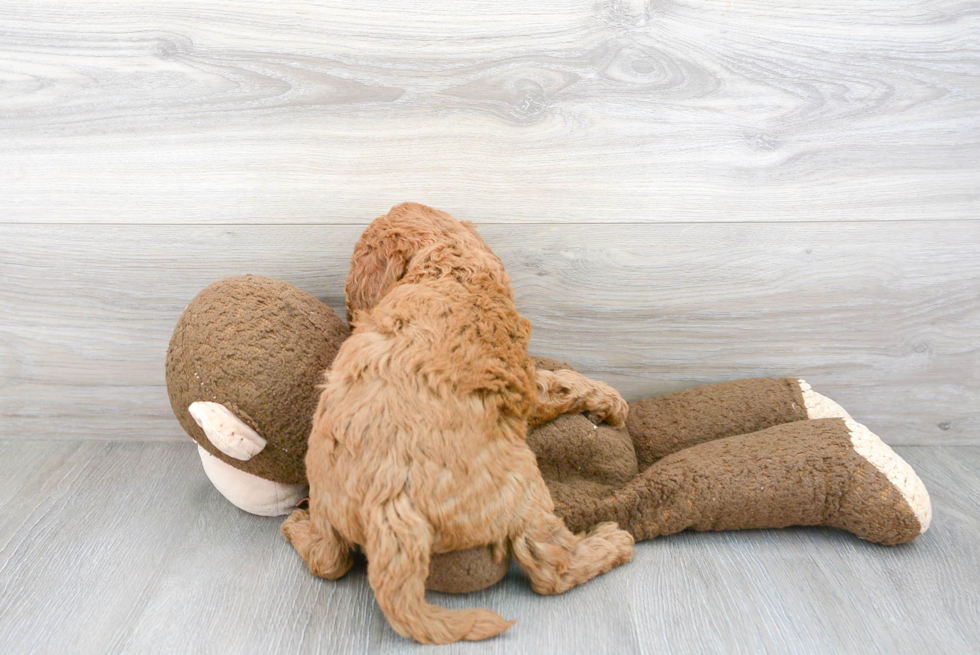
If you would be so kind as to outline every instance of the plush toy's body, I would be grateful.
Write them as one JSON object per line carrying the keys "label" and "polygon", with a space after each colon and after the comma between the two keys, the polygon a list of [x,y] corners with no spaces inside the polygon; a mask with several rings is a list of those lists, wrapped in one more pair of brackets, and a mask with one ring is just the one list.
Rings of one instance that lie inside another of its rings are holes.
{"label": "plush toy's body", "polygon": [[[631,403],[626,429],[594,424],[583,414],[567,414],[530,432],[527,439],[555,502],[555,511],[573,531],[583,531],[603,521],[615,521],[640,541],[686,529],[705,530],[821,525],[840,528],[879,544],[907,543],[928,528],[931,515],[928,494],[913,470],[876,436],[855,421],[837,404],[814,392],[805,382],[793,379],[754,379],[721,383]],[[207,475],[229,500],[246,511],[267,515],[287,514],[306,489],[303,456],[323,373],[349,332],[332,310],[293,286],[266,278],[247,276],[216,282],[194,299],[178,323],[168,354],[167,382],[173,408],[185,430],[198,442]],[[507,571],[507,561],[495,558],[489,547],[433,556],[427,588],[450,592],[472,591],[496,583]],[[538,367],[553,370],[569,367],[550,360],[538,360]]]}

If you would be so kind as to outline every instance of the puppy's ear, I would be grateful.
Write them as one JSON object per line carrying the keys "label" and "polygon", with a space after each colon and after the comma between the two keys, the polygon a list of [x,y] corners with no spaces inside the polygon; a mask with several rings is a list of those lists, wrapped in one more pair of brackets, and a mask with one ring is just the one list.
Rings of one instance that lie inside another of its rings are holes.
{"label": "puppy's ear", "polygon": [[511,337],[526,350],[529,343],[532,331],[532,327],[530,321],[526,318],[521,316]]}
{"label": "puppy's ear", "polygon": [[[392,208],[387,215],[378,218],[369,225],[355,246],[351,268],[345,286],[348,321],[352,321],[357,313],[369,311],[381,300],[391,287],[404,276],[412,259],[421,249],[458,232],[458,222],[448,214],[417,203],[403,203]],[[479,239],[472,225],[466,227]]]}
{"label": "puppy's ear", "polygon": [[369,310],[375,306],[387,292],[390,287],[403,277],[407,269],[408,257],[406,252],[387,239],[370,245],[358,242],[355,248],[350,271],[345,284],[347,318],[349,323],[353,322],[355,313]]}

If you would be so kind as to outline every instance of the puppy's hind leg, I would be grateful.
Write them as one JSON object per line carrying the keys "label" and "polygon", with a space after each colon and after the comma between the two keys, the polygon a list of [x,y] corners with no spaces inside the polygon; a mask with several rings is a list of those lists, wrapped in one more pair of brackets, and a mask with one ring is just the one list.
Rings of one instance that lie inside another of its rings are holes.
{"label": "puppy's hind leg", "polygon": [[371,510],[366,530],[367,541],[365,549],[368,560],[368,578],[381,608],[393,628],[400,634],[422,643],[441,644],[465,640],[474,641],[489,638],[505,631],[513,625],[514,621],[506,621],[496,613],[485,609],[453,611],[429,604],[424,599],[424,584],[429,571],[431,540],[431,527],[425,519],[417,514],[409,498],[403,493]]}
{"label": "puppy's hind leg", "polygon": [[351,554],[352,545],[339,535],[330,524],[313,516],[305,510],[294,510],[282,524],[281,531],[285,538],[291,542],[314,575],[333,580],[343,577],[351,568],[353,560]]}
{"label": "puppy's hind leg", "polygon": [[[601,523],[588,533],[576,535],[569,531],[562,520],[546,509],[545,504],[536,504],[530,507],[516,533],[512,534],[511,543],[514,556],[530,580],[532,588],[539,594],[558,594],[608,571],[632,559],[634,541],[631,535],[611,522]],[[540,486],[545,487],[542,480]]]}

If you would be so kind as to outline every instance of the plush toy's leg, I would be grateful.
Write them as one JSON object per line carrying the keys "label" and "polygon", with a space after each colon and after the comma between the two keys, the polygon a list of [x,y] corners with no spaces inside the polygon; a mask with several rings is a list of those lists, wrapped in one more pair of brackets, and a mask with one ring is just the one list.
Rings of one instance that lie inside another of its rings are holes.
{"label": "plush toy's leg", "polygon": [[712,384],[631,403],[626,425],[633,440],[640,471],[662,457],[708,441],[748,433],[799,420],[836,417],[850,419],[848,413],[836,403],[813,391],[805,381],[791,378],[754,378]]}
{"label": "plush toy's leg", "polygon": [[351,553],[353,545],[346,541],[330,524],[318,517],[312,517],[307,510],[294,510],[281,526],[281,531],[287,541],[291,542],[314,575],[328,579],[335,580],[345,575],[352,566],[353,560]]}
{"label": "plush toy's leg", "polygon": [[253,514],[264,516],[278,516],[287,514],[306,496],[308,487],[304,485],[284,484],[264,479],[238,469],[213,456],[198,445],[198,450],[205,473],[216,489],[233,504],[243,510]]}
{"label": "plush toy's leg", "polygon": [[507,621],[491,610],[476,608],[464,610],[450,610],[427,603],[424,597],[426,578],[429,572],[432,528],[426,520],[416,512],[409,498],[403,493],[373,509],[364,527],[366,535],[365,552],[368,559],[368,579],[379,605],[393,628],[401,635],[423,643],[440,644],[464,640],[472,641],[486,639],[509,629],[515,621]]}
{"label": "plush toy's leg", "polygon": [[536,370],[536,400],[528,419],[529,425],[533,427],[551,420],[564,413],[589,412],[599,421],[603,420],[618,427],[622,427],[626,419],[628,407],[618,392],[607,384],[600,381],[592,380],[573,370],[565,369],[556,371]]}
{"label": "plush toy's leg", "polygon": [[564,516],[572,529],[588,527],[575,522],[616,521],[640,541],[688,529],[701,531],[817,525],[841,528],[872,542],[891,545],[910,541],[927,529],[931,519],[931,506],[926,489],[911,467],[867,428],[849,419],[834,418],[790,422],[754,433],[724,438],[694,446],[660,459],[630,483],[604,498],[586,498],[571,484],[551,483],[557,513]]}
{"label": "plush toy's leg", "polygon": [[[572,533],[561,519],[546,509],[546,498],[540,502],[527,505],[526,515],[518,517],[517,530],[510,536],[513,555],[530,580],[532,588],[539,594],[560,594],[632,559],[634,541],[629,533],[610,522],[598,524],[586,535]],[[541,488],[542,495],[547,495],[547,489]]]}

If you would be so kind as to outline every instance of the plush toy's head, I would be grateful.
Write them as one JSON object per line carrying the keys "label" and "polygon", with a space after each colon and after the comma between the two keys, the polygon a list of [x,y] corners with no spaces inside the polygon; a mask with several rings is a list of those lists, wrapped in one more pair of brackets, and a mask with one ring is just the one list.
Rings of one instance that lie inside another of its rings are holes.
{"label": "plush toy's head", "polygon": [[[171,405],[182,427],[203,449],[226,464],[266,480],[293,485],[306,484],[304,461],[313,415],[320,394],[316,388],[350,330],[334,311],[306,292],[284,282],[255,275],[226,278],[208,286],[193,299],[178,321],[167,353],[166,376]],[[220,450],[202,428],[216,426],[211,435],[222,430],[221,421],[232,421],[236,418],[245,425],[226,434],[251,436]]]}

